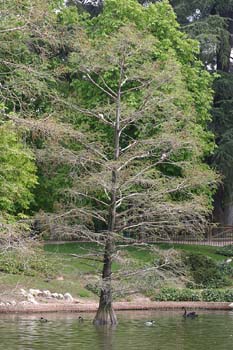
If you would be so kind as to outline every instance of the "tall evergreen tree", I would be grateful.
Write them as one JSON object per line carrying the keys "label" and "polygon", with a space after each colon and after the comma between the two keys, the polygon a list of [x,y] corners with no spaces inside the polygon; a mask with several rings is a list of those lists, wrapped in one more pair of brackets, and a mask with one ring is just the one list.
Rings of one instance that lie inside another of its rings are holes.
{"label": "tall evergreen tree", "polygon": [[213,120],[210,127],[214,131],[218,147],[215,151],[211,161],[212,165],[218,169],[223,176],[223,181],[219,188],[215,197],[215,201],[214,220],[223,224],[229,225],[233,225],[233,181],[232,172],[233,150],[233,133],[232,122],[233,124],[232,107],[233,94],[232,85],[233,59],[232,55],[233,43],[233,0],[228,0],[224,1],[218,0],[209,0],[205,1],[193,0],[170,0],[177,14],[178,20],[185,30],[190,36],[199,40],[201,51],[201,58],[208,70],[217,71],[219,76],[214,85],[215,93],[213,112]]}

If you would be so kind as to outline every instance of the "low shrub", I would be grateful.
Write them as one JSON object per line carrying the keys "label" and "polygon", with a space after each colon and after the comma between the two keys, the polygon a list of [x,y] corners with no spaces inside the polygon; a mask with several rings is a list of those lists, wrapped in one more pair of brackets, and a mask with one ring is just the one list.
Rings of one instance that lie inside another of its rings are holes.
{"label": "low shrub", "polygon": [[225,245],[227,246],[219,247],[216,251],[216,253],[222,255],[229,257],[233,257],[233,245]]}
{"label": "low shrub", "polygon": [[155,295],[153,299],[159,301],[199,301],[201,300],[201,296],[200,291],[196,291],[189,289],[184,289],[166,288],[162,288],[159,293]]}
{"label": "low shrub", "polygon": [[226,289],[228,290],[224,290],[223,293],[223,299],[225,299],[221,301],[229,302],[233,302],[233,290],[231,289]]}
{"label": "low shrub", "polygon": [[229,285],[230,283],[226,275],[222,270],[218,264],[212,259],[208,257],[198,254],[190,253],[184,255],[184,259],[187,267],[188,267],[189,271],[195,285],[200,288],[212,288],[223,287]]}
{"label": "low shrub", "polygon": [[98,284],[94,283],[87,283],[89,284],[85,285],[85,289],[88,289],[86,290],[93,292],[91,293],[98,295],[96,296],[100,296],[100,288]]}
{"label": "low shrub", "polygon": [[195,301],[218,302],[233,302],[233,289],[225,289],[227,290],[215,289],[194,290],[186,289],[164,288],[163,288],[151,299],[158,301]]}
{"label": "low shrub", "polygon": [[222,262],[218,264],[218,266],[220,270],[221,273],[226,276],[233,278],[233,265],[232,265],[228,263]]}
{"label": "low shrub", "polygon": [[216,302],[225,301],[224,298],[223,292],[222,290],[214,289],[206,289],[201,292],[201,296],[203,301],[212,302]]}
{"label": "low shrub", "polygon": [[40,251],[32,251],[11,250],[8,250],[0,252],[0,272],[11,274],[23,274],[29,276],[37,276],[35,275],[50,276],[55,274],[55,269],[53,265],[49,263],[44,254]]}
{"label": "low shrub", "polygon": [[203,301],[212,302],[233,302],[233,289],[220,290],[216,289],[207,289],[202,291],[202,299]]}

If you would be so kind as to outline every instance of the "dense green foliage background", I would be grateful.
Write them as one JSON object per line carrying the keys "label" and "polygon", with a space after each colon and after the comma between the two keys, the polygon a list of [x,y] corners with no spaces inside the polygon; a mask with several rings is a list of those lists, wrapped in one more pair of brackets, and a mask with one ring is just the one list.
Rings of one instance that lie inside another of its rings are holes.
{"label": "dense green foliage background", "polygon": [[[150,176],[160,181],[152,191],[164,192],[172,190],[173,194],[163,196],[163,203],[179,204],[179,209],[184,214],[180,218],[180,225],[185,222],[186,226],[193,221],[187,212],[187,206],[190,202],[196,209],[198,227],[200,220],[199,213],[204,219],[212,205],[212,194],[215,187],[216,177],[203,161],[214,149],[213,134],[207,129],[211,120],[210,111],[212,100],[212,87],[213,77],[204,69],[202,64],[198,59],[199,49],[198,42],[188,38],[179,28],[174,11],[167,0],[145,7],[134,0],[107,0],[102,13],[96,17],[90,17],[75,6],[64,7],[63,3],[58,1],[40,2],[21,1],[13,2],[5,1],[0,31],[3,39],[0,46],[1,63],[0,67],[1,99],[5,105],[4,120],[10,119],[24,130],[22,142],[27,143],[35,154],[38,186],[33,190],[36,179],[29,175],[36,168],[32,165],[28,175],[28,181],[22,180],[25,190],[31,188],[23,205],[33,213],[40,211],[60,213],[76,206],[86,206],[93,209],[94,202],[74,195],[84,178],[85,170],[79,159],[83,151],[83,145],[75,139],[77,131],[82,133],[89,142],[99,146],[110,154],[112,145],[113,132],[111,128],[81,111],[91,110],[97,113],[101,110],[106,111],[112,102],[106,95],[88,80],[83,72],[83,67],[88,66],[93,71],[92,76],[99,84],[102,78],[114,91],[117,83],[117,71],[113,64],[103,69],[99,50],[111,50],[111,40],[125,27],[135,35],[139,32],[143,33],[140,40],[151,40],[150,58],[141,56],[136,61],[132,59],[132,67],[140,62],[145,65],[158,61],[157,101],[159,96],[163,96],[164,103],[156,106],[137,126],[126,128],[121,147],[128,147],[130,137],[136,140],[154,138],[183,140],[183,147],[179,146],[171,155],[169,161],[156,167]],[[136,111],[145,96],[141,91],[136,89],[123,97],[128,110]],[[88,223],[88,229],[99,229],[101,225],[96,217]],[[82,217],[68,218],[66,225],[82,224]],[[178,182],[187,181],[186,189],[173,191],[175,182],[179,189]],[[157,160],[168,150],[163,146],[157,153]],[[159,129],[158,125],[166,120],[166,130]],[[102,190],[98,190],[99,199],[103,199],[105,195]],[[135,82],[129,82],[126,88],[135,88]],[[99,170],[97,166],[87,169],[95,173]],[[131,170],[135,172],[139,164],[133,163]],[[159,79],[168,80],[159,87]],[[172,114],[177,115],[173,125]],[[156,113],[158,122],[152,121]],[[5,211],[14,210],[6,206]],[[14,209],[16,215],[21,209]],[[31,152],[28,156],[32,162]]]}

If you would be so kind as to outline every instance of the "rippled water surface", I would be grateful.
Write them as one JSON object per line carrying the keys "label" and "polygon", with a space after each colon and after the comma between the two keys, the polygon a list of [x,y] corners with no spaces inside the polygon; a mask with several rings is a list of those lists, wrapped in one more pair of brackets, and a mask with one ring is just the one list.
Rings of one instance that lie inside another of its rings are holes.
{"label": "rippled water surface", "polygon": [[[76,350],[134,350],[138,349],[147,350],[233,350],[233,313],[229,312],[215,313],[199,313],[198,319],[183,319],[180,312],[159,312],[154,311],[149,313],[130,313],[118,314],[119,326],[112,328],[96,327],[92,325],[92,319],[93,315],[83,315],[85,319],[84,324],[79,324],[77,320],[78,315],[74,314],[52,314],[46,315],[49,322],[42,324],[38,321],[41,315],[25,316],[1,316],[0,321],[0,349],[7,350],[36,350],[53,350],[57,349]],[[153,318],[156,322],[156,325],[151,327],[144,326],[144,322]]]}

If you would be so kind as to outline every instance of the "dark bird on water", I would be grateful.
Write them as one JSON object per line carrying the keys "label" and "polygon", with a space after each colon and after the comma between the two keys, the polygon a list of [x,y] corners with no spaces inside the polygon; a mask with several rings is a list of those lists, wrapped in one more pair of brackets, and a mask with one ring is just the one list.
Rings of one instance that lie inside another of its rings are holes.
{"label": "dark bird on water", "polygon": [[81,323],[84,321],[83,317],[79,316],[78,318],[78,322]]}
{"label": "dark bird on water", "polygon": [[185,307],[182,308],[184,311],[183,317],[186,318],[193,318],[198,317],[198,313],[197,315],[196,312],[188,312],[187,314],[187,311]]}
{"label": "dark bird on water", "polygon": [[40,321],[41,323],[45,323],[49,321],[45,318],[43,316],[42,318],[41,316]]}

